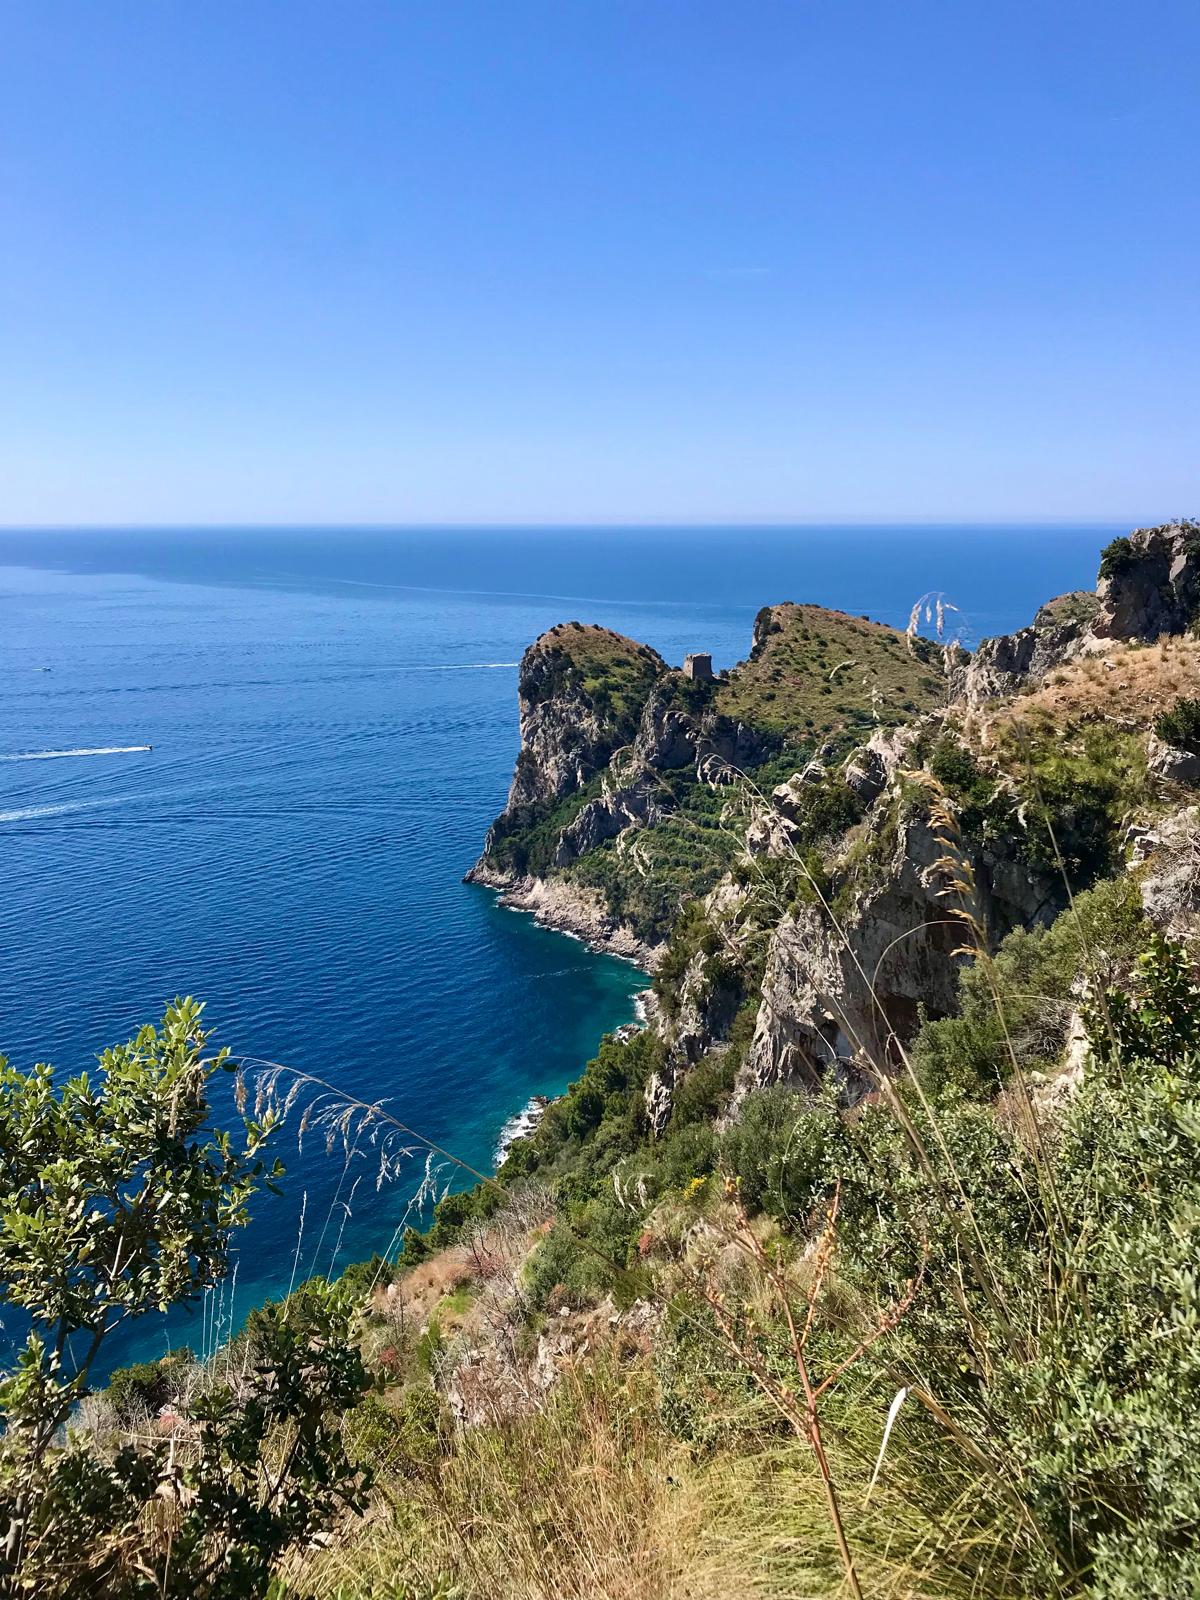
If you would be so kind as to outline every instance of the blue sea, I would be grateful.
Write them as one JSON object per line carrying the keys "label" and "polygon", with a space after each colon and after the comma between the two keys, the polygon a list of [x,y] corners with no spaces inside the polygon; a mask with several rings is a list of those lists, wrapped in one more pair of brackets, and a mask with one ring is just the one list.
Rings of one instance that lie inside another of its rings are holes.
{"label": "blue sea", "polygon": [[[219,1044],[319,1074],[365,1100],[385,1099],[394,1115],[473,1166],[489,1171],[504,1124],[535,1095],[560,1093],[609,1030],[633,1018],[643,973],[498,907],[491,893],[461,882],[504,798],[517,746],[517,663],[526,644],[559,619],[597,621],[654,645],[668,660],[709,649],[720,667],[745,656],[756,609],[783,598],[817,602],[904,626],[919,594],[942,592],[969,640],[1024,624],[1044,598],[1094,582],[1098,550],[1119,528],[1015,527],[0,531],[0,1051],[22,1067],[43,1059],[76,1073],[182,993],[203,998]],[[237,1290],[184,1324],[145,1318],[122,1342],[122,1359],[160,1353],[169,1342],[203,1343],[294,1279],[393,1247],[422,1165],[378,1189],[370,1154],[352,1163],[286,1135],[278,1151],[288,1170],[282,1197],[262,1196],[238,1245]]]}

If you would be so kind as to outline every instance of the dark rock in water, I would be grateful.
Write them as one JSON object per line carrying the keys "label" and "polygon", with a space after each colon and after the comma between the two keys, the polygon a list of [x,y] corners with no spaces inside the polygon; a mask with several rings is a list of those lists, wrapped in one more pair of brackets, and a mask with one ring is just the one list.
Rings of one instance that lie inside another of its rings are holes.
{"label": "dark rock in water", "polygon": [[506,1122],[501,1130],[494,1155],[496,1169],[502,1165],[514,1143],[530,1134],[536,1129],[546,1110],[553,1102],[549,1096],[538,1094],[531,1097],[524,1108]]}

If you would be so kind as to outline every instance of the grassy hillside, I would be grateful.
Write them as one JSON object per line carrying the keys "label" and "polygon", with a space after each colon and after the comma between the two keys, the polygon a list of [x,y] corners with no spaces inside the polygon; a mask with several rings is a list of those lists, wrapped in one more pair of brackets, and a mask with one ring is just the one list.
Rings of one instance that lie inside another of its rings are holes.
{"label": "grassy hillside", "polygon": [[572,621],[555,625],[540,638],[533,650],[550,658],[554,664],[554,681],[560,689],[582,693],[602,719],[611,723],[628,738],[636,731],[637,720],[652,685],[666,669],[661,657],[651,648],[601,626]]}
{"label": "grassy hillside", "polygon": [[[680,714],[719,748],[732,748],[738,724],[752,734],[737,763],[761,789],[785,780],[831,738],[842,753],[879,727],[897,724],[942,702],[945,693],[940,647],[876,623],[816,606],[787,603],[760,612],[751,657],[713,682],[694,682],[668,670],[655,653],[605,629],[568,622],[548,631],[530,653],[553,663],[539,693],[583,694],[599,714],[620,726],[620,743],[633,740],[640,709],[654,686],[658,712]],[[710,786],[691,764],[641,774],[654,782],[658,821],[605,842],[561,870],[553,866],[559,836],[588,801],[630,779],[627,762],[620,772],[601,773],[551,807],[504,818],[493,832],[491,862],[509,873],[542,876],[557,872],[601,892],[612,915],[650,942],[664,941],[687,902],[706,893],[729,867],[738,847],[726,817],[737,809],[734,785]]]}
{"label": "grassy hillside", "polygon": [[757,624],[759,640],[749,660],[737,667],[718,691],[716,707],[723,714],[748,725],[784,735],[790,742],[819,741],[841,730],[901,722],[945,700],[940,647],[927,640],[908,637],[879,623],[812,605],[785,603],[765,609]]}
{"label": "grassy hillside", "polygon": [[[1151,859],[1129,866],[1129,821],[1167,833],[1189,817],[1185,783],[1156,784],[1145,758],[1151,728],[1200,741],[1195,642],[1179,641],[1066,665],[1026,695],[914,729],[903,776],[873,804],[850,794],[834,762],[795,805],[793,855],[738,855],[729,896],[687,895],[737,835],[722,818],[729,786],[703,787],[684,766],[659,774],[676,808],[619,853],[610,842],[571,871],[637,869],[606,886],[618,897],[665,884],[686,903],[655,981],[658,1022],[609,1039],[494,1176],[441,1198],[426,1232],[406,1231],[401,1257],[349,1268],[335,1292],[309,1284],[205,1362],[183,1352],[119,1376],[62,1459],[54,1535],[34,1552],[52,1577],[66,1570],[59,1543],[74,1526],[78,1571],[144,1557],[129,1599],[146,1571],[170,1568],[169,1596],[259,1595],[271,1563],[280,1600],[725,1600],[1169,1600],[1200,1593],[1200,1290],[1200,981],[1195,948],[1152,922]],[[1076,893],[1053,921],[1032,913],[993,947],[972,914],[955,918],[973,958],[956,971],[957,998],[937,1016],[920,1007],[904,1052],[860,1044],[857,1086],[841,1074],[745,1078],[775,1000],[764,939],[781,937],[802,879],[809,911],[841,877],[825,949],[808,921],[793,984],[855,938],[839,908],[849,859],[895,873],[896,809],[921,801],[939,815],[936,915],[972,907],[974,871],[1063,870]],[[228,1427],[247,1455],[242,1489],[252,1512],[299,1435],[282,1412],[259,1440],[263,1354],[286,1360],[292,1410],[324,1431],[298,1487],[303,1518],[278,1521],[270,1562],[212,1496],[163,1495],[157,1471],[227,1471],[197,1427]],[[334,1097],[316,1117],[350,1151],[392,1127],[408,1145],[420,1138],[383,1108],[341,1107]],[[210,1549],[257,1561],[255,1587],[204,1587],[179,1574],[181,1560],[210,1562]],[[133,1438],[141,1451],[134,1516],[112,1499],[110,1469]],[[708,997],[719,997],[722,1017],[681,1065],[676,1028]],[[98,1475],[101,1545],[80,1521],[76,1473],[84,1460]],[[1195,827],[1176,839],[1182,906],[1194,908]],[[313,1361],[323,1354],[347,1381],[311,1404]],[[751,664],[764,662],[803,608],[791,608]],[[677,702],[705,715],[727,683]],[[212,1512],[194,1549],[176,1534]],[[24,1090],[42,1127],[43,1085]],[[707,829],[708,856],[688,854]],[[12,1226],[9,1249],[34,1235]]]}

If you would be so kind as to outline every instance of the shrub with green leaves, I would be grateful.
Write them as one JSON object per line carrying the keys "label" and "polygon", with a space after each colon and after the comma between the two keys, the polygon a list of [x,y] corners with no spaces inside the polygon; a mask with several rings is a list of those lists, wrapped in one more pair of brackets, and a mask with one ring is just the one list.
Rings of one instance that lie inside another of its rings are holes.
{"label": "shrub with green leaves", "polygon": [[1195,1273],[1200,1247],[1200,985],[1183,949],[1158,938],[1139,962],[1133,993],[1115,990],[1091,1014],[1094,1061],[1065,1120],[1053,1170],[1067,1234],[1066,1246],[1046,1252],[1057,1274],[1056,1317],[1040,1329],[1035,1359],[1005,1372],[1013,1391],[1005,1406],[1035,1513],[1049,1530],[1065,1566],[1083,1569],[1092,1595],[1109,1600],[1168,1600],[1200,1590],[1200,1284]]}
{"label": "shrub with green leaves", "polygon": [[1193,754],[1200,754],[1200,699],[1190,698],[1181,698],[1168,710],[1162,713],[1155,722],[1154,731],[1165,743]]}
{"label": "shrub with green leaves", "polygon": [[107,1389],[107,1398],[119,1422],[124,1425],[134,1425],[159,1411],[173,1399],[177,1389],[195,1363],[195,1356],[188,1347],[169,1351],[163,1358],[117,1369],[110,1377]]}
{"label": "shrub with green leaves", "polygon": [[749,1211],[764,1213],[799,1226],[807,1221],[817,1196],[824,1192],[828,1171],[829,1144],[838,1118],[835,1096],[829,1092],[815,1101],[784,1086],[775,1086],[750,1095],[740,1116],[721,1139],[721,1159],[738,1182],[742,1202]]}
{"label": "shrub with green leaves", "polygon": [[[987,1105],[958,1098],[928,1115],[915,1095],[903,1090],[904,1121],[882,1102],[835,1126],[814,1192],[841,1190],[839,1293],[849,1307],[887,1306],[920,1271],[920,1290],[902,1320],[862,1358],[860,1377],[886,1394],[903,1388],[925,1398],[889,1446],[889,1474],[926,1495],[944,1457],[953,1456],[975,1475],[971,1506],[954,1508],[963,1540],[999,1550],[1000,1571],[973,1570],[974,1593],[1101,1600],[1171,1600],[1200,1591],[1200,1293],[1194,1264],[1200,1255],[1200,984],[1184,948],[1156,937],[1138,960],[1131,980],[1094,997],[1087,1013],[1091,1054],[1082,1082],[1051,1121],[1043,1105],[1040,1146],[1028,1127],[1002,1122]],[[813,1360],[828,1367],[847,1357],[863,1325],[861,1312],[821,1320]],[[996,1528],[1006,1529],[1001,1546],[990,1545]]]}
{"label": "shrub with green leaves", "polygon": [[[27,1596],[190,1597],[200,1600],[262,1595],[279,1556],[326,1526],[339,1507],[360,1505],[364,1481],[342,1448],[339,1423],[369,1384],[351,1335],[352,1294],[320,1283],[257,1315],[240,1344],[246,1358],[205,1372],[171,1425],[107,1443],[75,1423],[73,1412],[112,1333],[139,1316],[195,1300],[228,1272],[230,1231],[245,1223],[254,1190],[279,1174],[262,1156],[272,1122],[243,1116],[237,1138],[211,1124],[210,1080],[232,1067],[225,1053],[208,1054],[199,1004],[183,999],[126,1044],[103,1052],[99,1073],[59,1082],[49,1065],[25,1073],[0,1062],[0,1295],[31,1324],[24,1348],[0,1381],[0,1586]],[[116,1417],[138,1397],[152,1410],[164,1369],[118,1377]]]}
{"label": "shrub with green leaves", "polygon": [[1017,1066],[1026,1072],[1045,1070],[1058,1060],[1072,1012],[1080,1006],[1087,981],[1102,989],[1127,969],[1149,935],[1136,883],[1128,876],[1106,881],[1077,897],[1049,928],[1017,929],[1005,938],[995,956],[965,969],[959,979],[959,1007],[957,1015],[924,1023],[910,1049],[915,1068],[924,1088],[938,1100],[953,1095],[992,1098],[1008,1081]]}
{"label": "shrub with green leaves", "polygon": [[1118,579],[1137,566],[1140,557],[1131,539],[1127,536],[1119,536],[1111,541],[1102,551],[1099,567],[1099,575],[1101,579],[1114,580]]}
{"label": "shrub with green leaves", "polygon": [[1044,878],[1067,882],[1076,892],[1119,869],[1121,825],[1141,797],[1147,780],[1144,741],[1136,734],[1103,722],[1083,722],[1074,726],[1030,718],[1000,737],[1001,757],[1008,763],[1023,803],[1013,809],[1013,824],[1023,860]]}

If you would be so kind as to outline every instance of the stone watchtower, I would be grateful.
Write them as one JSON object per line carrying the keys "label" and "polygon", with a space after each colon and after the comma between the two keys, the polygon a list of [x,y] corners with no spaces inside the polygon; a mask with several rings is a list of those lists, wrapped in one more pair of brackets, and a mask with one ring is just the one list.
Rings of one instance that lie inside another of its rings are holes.
{"label": "stone watchtower", "polygon": [[691,653],[685,656],[682,669],[685,676],[691,679],[701,681],[712,681],[714,677],[711,654],[707,653]]}

